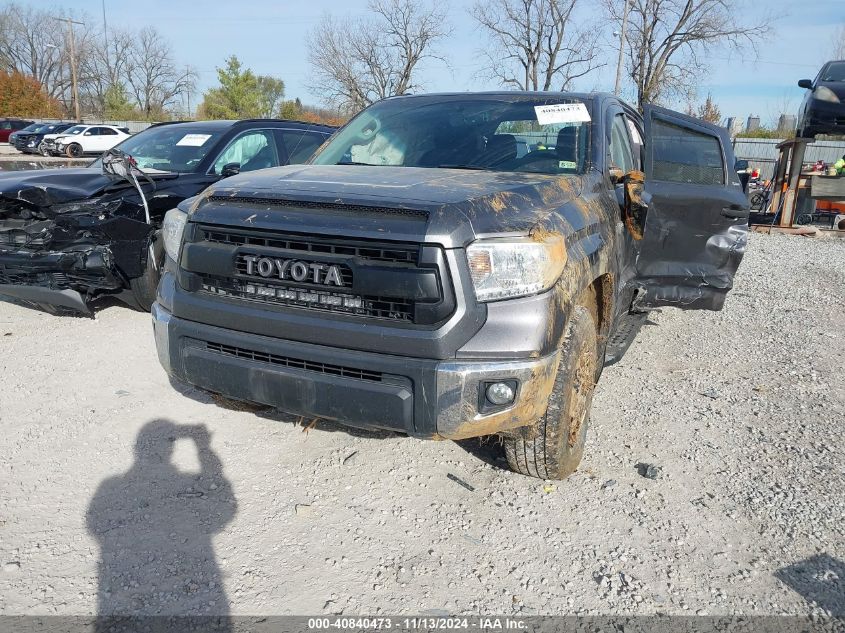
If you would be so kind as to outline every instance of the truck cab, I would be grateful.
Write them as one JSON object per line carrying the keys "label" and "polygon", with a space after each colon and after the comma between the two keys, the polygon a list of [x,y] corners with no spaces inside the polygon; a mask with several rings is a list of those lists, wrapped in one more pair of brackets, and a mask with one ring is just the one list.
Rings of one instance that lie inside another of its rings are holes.
{"label": "truck cab", "polygon": [[160,362],[173,377],[232,399],[263,403],[297,415],[330,419],[354,426],[391,429],[421,438],[454,439],[501,434],[510,465],[520,473],[545,478],[562,478],[576,469],[584,450],[592,395],[603,366],[620,359],[649,310],[658,306],[721,310],[745,248],[748,207],[736,176],[730,142],[724,130],[665,109],[647,106],[644,117],[613,96],[600,94],[496,92],[402,96],[367,107],[329,140],[308,163],[236,176],[220,182],[166,214],[163,229],[166,260],[152,316]]}

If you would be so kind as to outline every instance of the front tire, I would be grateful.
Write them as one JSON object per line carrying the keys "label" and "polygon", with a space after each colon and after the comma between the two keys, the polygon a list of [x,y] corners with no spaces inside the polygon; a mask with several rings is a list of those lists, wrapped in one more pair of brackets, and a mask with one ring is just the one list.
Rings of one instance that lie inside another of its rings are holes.
{"label": "front tire", "polygon": [[83,153],[82,147],[76,143],[71,143],[66,149],[66,155],[70,158],[78,158],[82,157]]}
{"label": "front tire", "polygon": [[145,271],[141,277],[130,279],[129,283],[132,294],[141,311],[149,312],[156,297],[157,288],[161,275],[161,270],[164,261],[163,242],[157,234],[156,239],[150,244]]}
{"label": "front tire", "polygon": [[582,459],[585,446],[589,416],[598,368],[597,332],[595,320],[590,310],[582,306],[577,306],[572,314],[561,350],[560,362],[554,386],[545,415],[533,426],[518,430],[504,437],[505,453],[511,469],[525,475],[546,479],[563,479],[576,470]]}

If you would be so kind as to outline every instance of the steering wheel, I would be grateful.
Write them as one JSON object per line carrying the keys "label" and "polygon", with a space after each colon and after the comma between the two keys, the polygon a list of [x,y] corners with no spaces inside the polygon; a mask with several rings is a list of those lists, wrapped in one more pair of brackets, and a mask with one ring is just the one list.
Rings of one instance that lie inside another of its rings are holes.
{"label": "steering wheel", "polygon": [[516,167],[518,167],[543,160],[557,160],[557,154],[556,150],[536,150],[525,155],[516,161]]}
{"label": "steering wheel", "polygon": [[558,158],[556,150],[536,150],[529,153],[516,161],[513,167],[513,171],[518,171],[522,168],[526,167],[531,164],[543,161],[553,161],[556,167],[558,163]]}

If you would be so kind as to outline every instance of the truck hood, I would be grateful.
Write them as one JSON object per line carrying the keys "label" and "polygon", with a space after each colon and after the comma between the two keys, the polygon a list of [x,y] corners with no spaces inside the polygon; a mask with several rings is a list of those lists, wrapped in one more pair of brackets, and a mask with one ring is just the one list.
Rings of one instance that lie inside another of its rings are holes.
{"label": "truck hood", "polygon": [[[254,226],[278,230],[282,222],[289,231],[302,223],[295,215],[296,202],[308,203],[310,230],[332,233],[371,235],[374,230],[398,239],[411,239],[438,242],[446,246],[461,246],[484,234],[529,233],[555,211],[562,211],[581,192],[582,177],[474,170],[338,165],[327,166],[297,165],[246,173],[226,179],[207,189],[194,206],[195,221],[238,223],[249,215],[249,223]],[[347,207],[358,210],[361,215],[326,221],[314,210],[320,203],[335,208]],[[398,209],[418,212],[426,226],[412,229],[407,218],[392,212]],[[241,201],[264,201],[239,209]],[[289,204],[271,205],[275,199]],[[373,207],[371,213],[361,207]]]}

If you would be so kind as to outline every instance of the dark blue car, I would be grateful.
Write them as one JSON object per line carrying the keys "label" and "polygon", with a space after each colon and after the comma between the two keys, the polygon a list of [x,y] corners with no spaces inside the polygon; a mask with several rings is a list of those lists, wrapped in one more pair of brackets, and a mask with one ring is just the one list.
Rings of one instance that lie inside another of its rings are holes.
{"label": "dark blue car", "polygon": [[798,82],[799,87],[809,90],[806,94],[799,113],[798,130],[798,136],[804,138],[813,138],[819,134],[845,134],[845,60],[827,62],[822,68],[815,80],[803,79]]}

